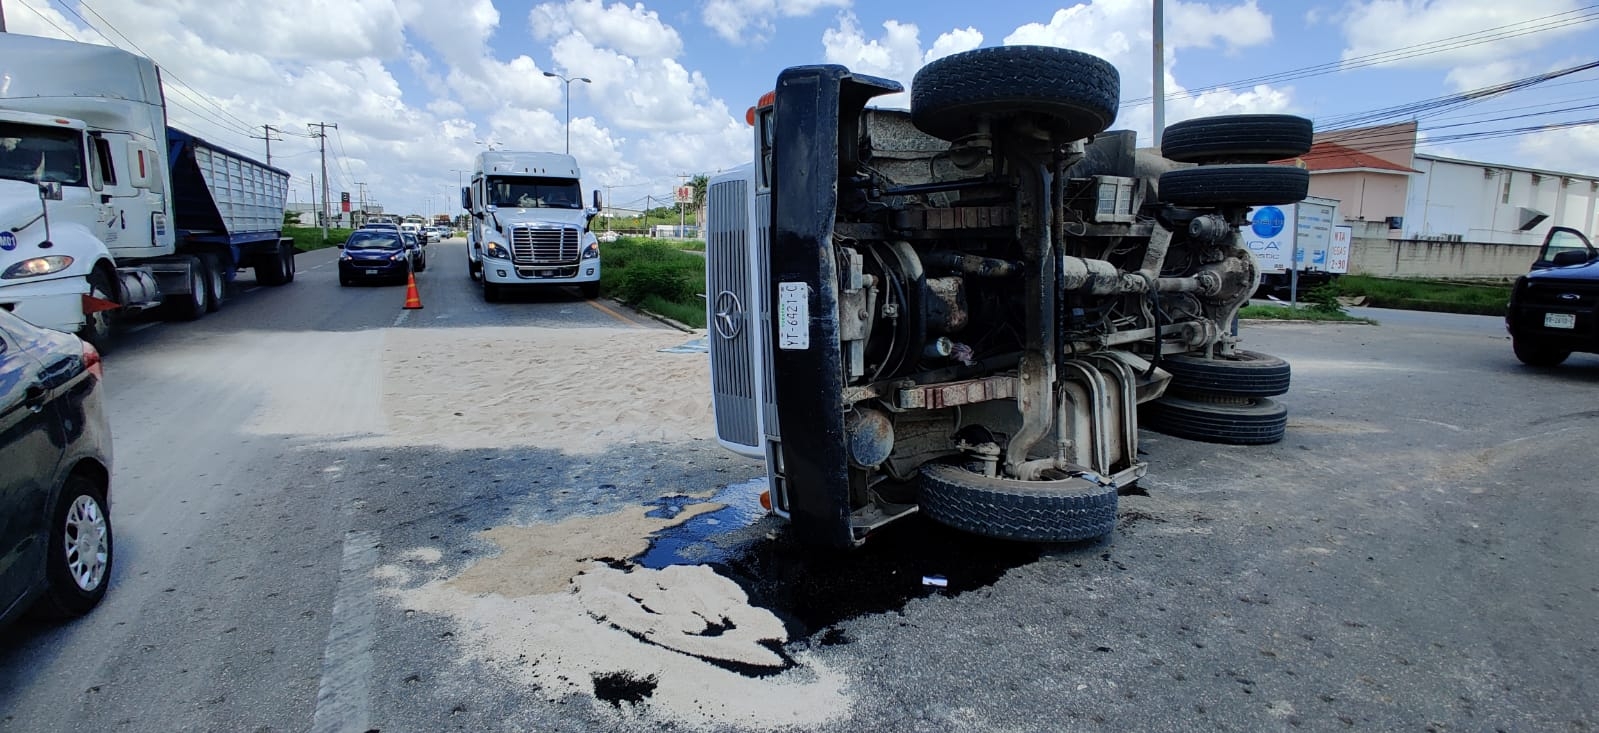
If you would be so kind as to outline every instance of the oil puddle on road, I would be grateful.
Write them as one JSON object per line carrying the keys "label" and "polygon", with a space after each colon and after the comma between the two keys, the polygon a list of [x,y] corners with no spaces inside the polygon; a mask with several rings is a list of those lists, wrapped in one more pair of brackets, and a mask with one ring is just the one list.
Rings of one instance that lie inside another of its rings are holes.
{"label": "oil puddle on road", "polygon": [[375,574],[403,607],[453,618],[464,652],[554,703],[578,693],[592,698],[596,712],[671,721],[686,728],[813,729],[848,714],[852,702],[843,671],[832,668],[826,649],[853,641],[838,624],[855,616],[897,611],[918,597],[959,594],[990,585],[1011,569],[1038,559],[1039,546],[984,540],[914,517],[889,526],[856,551],[822,554],[802,547],[758,505],[764,478],[722,486],[709,497],[672,495],[606,515],[572,517],[554,524],[498,527],[477,534],[499,547],[499,553],[453,573],[430,548],[412,548]]}

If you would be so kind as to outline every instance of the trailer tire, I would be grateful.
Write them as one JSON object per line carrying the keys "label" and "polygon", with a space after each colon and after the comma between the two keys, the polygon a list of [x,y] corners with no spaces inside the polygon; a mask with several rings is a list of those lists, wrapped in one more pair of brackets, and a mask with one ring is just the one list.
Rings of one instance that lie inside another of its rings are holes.
{"label": "trailer tire", "polygon": [[1283,165],[1215,165],[1174,170],[1162,173],[1159,180],[1160,201],[1181,206],[1254,206],[1287,204],[1302,201],[1308,193],[1309,170]]}
{"label": "trailer tire", "polygon": [[1272,397],[1286,393],[1290,388],[1291,366],[1279,357],[1246,350],[1237,350],[1229,357],[1205,358],[1195,354],[1171,354],[1163,356],[1160,366],[1172,374],[1171,388],[1180,392],[1250,397]]}
{"label": "trailer tire", "polygon": [[297,272],[296,257],[297,253],[292,241],[280,243],[280,248],[284,264],[285,273],[284,284],[291,283],[295,280],[296,270]]}
{"label": "trailer tire", "polygon": [[257,281],[260,285],[269,286],[279,286],[287,282],[287,275],[281,245],[276,252],[256,256],[254,268]]}
{"label": "trailer tire", "polygon": [[952,141],[978,131],[982,117],[1026,117],[1064,142],[1086,138],[1107,129],[1115,118],[1119,102],[1120,78],[1115,66],[1095,56],[1063,48],[1036,46],[1003,46],[977,49],[944,57],[922,67],[914,77],[911,94],[911,120],[918,129],[930,135]]}
{"label": "trailer tire", "polygon": [[942,464],[922,465],[919,482],[920,510],[935,521],[969,533],[1003,539],[1033,542],[1074,542],[1098,538],[1114,531],[1118,501],[1117,488],[1078,478],[1057,480],[1027,481],[982,476],[957,466]]}
{"label": "trailer tire", "polygon": [[[103,355],[108,352],[113,334],[115,322],[114,311],[107,310],[85,315],[85,323],[78,333],[79,337],[96,348]],[[99,266],[88,276],[89,296],[114,302],[120,302],[115,284],[115,276],[104,266]]]}
{"label": "trailer tire", "polygon": [[1300,156],[1309,151],[1313,140],[1313,126],[1309,119],[1292,115],[1270,114],[1242,114],[1199,118],[1176,123],[1165,128],[1161,143],[1162,156],[1174,161],[1197,163],[1263,163]]}
{"label": "trailer tire", "polygon": [[208,287],[204,272],[204,264],[198,257],[186,256],[190,282],[189,286],[191,292],[175,294],[165,297],[163,304],[170,318],[177,320],[190,321],[198,319],[208,311]]}
{"label": "trailer tire", "polygon": [[1261,397],[1233,398],[1226,397],[1166,396],[1142,406],[1140,420],[1143,425],[1157,432],[1197,441],[1233,445],[1261,445],[1279,442],[1285,436],[1287,421],[1287,408],[1272,399]]}
{"label": "trailer tire", "polygon": [[205,276],[207,288],[207,301],[206,308],[207,312],[215,312],[219,310],[226,295],[227,283],[223,256],[213,253],[206,253],[199,256],[205,267]]}

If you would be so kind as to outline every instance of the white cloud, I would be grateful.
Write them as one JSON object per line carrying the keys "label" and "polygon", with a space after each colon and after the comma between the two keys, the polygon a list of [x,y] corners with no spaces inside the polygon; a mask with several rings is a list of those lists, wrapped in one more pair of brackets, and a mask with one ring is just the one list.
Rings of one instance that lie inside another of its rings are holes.
{"label": "white cloud", "polygon": [[534,37],[543,40],[552,40],[578,32],[596,46],[613,49],[622,54],[644,58],[674,58],[682,52],[682,40],[677,31],[661,21],[658,14],[639,3],[629,6],[622,2],[606,5],[600,0],[569,0],[564,3],[550,3],[537,6],[530,13],[530,24]]}
{"label": "white cloud", "polygon": [[824,58],[827,62],[843,65],[856,72],[898,80],[905,85],[907,92],[874,98],[872,105],[890,108],[908,106],[910,81],[920,67],[933,60],[981,46],[983,35],[974,28],[957,29],[941,34],[925,52],[921,47],[918,25],[890,19],[883,24],[884,34],[878,39],[868,39],[853,12],[839,13],[836,26],[825,31],[823,36]]}
{"label": "white cloud", "polygon": [[971,27],[963,29],[957,29],[941,34],[923,56],[922,60],[924,64],[953,54],[975,49],[981,46],[984,38],[982,33]]}
{"label": "white cloud", "polygon": [[1557,171],[1599,176],[1599,124],[1540,132],[1524,137],[1515,149],[1516,153],[1515,160],[1517,164]]}
{"label": "white cloud", "polygon": [[[1342,27],[1347,41],[1341,57],[1347,60],[1403,47],[1425,44],[1570,11],[1577,8],[1578,0],[1518,0],[1512,3],[1501,0],[1357,0],[1343,16]],[[1491,77],[1479,68],[1486,64],[1500,65],[1501,72],[1507,60],[1545,46],[1556,36],[1580,32],[1583,26],[1575,24],[1484,43],[1457,47],[1444,51],[1394,60],[1392,65],[1416,68],[1452,68],[1448,80],[1459,90],[1475,88],[1475,82]]]}
{"label": "white cloud", "polygon": [[848,8],[852,0],[706,0],[702,9],[702,18],[705,24],[725,40],[737,44],[763,40],[775,31],[774,21],[780,17],[804,17],[824,8]]}

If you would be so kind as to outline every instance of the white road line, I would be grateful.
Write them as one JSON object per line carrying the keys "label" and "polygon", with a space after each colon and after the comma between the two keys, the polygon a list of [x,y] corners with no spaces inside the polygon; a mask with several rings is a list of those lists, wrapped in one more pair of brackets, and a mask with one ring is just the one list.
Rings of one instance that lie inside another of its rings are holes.
{"label": "white road line", "polygon": [[153,327],[159,324],[156,322],[147,322],[128,327],[123,330],[127,333],[136,333]]}
{"label": "white road line", "polygon": [[394,327],[399,327],[407,320],[410,312],[409,310],[402,310],[397,316],[393,324]]}
{"label": "white road line", "polygon": [[252,286],[254,287],[249,287],[242,290],[241,292],[247,294],[255,291],[261,288],[258,286]]}
{"label": "white road line", "polygon": [[375,584],[371,575],[378,562],[378,533],[373,531],[351,531],[346,533],[340,572],[322,664],[322,672],[311,729],[312,733],[338,733],[370,730],[370,680],[373,672],[374,606]]}

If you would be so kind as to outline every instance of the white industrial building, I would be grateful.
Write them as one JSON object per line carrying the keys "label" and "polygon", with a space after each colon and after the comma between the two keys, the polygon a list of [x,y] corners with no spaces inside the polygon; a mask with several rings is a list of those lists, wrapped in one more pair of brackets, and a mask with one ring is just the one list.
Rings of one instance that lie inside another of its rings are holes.
{"label": "white industrial building", "polygon": [[1459,241],[1489,244],[1540,245],[1550,226],[1567,226],[1592,235],[1598,228],[1599,177],[1545,170],[1456,159],[1419,153],[1412,157],[1411,167],[1416,171],[1409,181],[1404,217],[1394,234],[1405,240]]}

